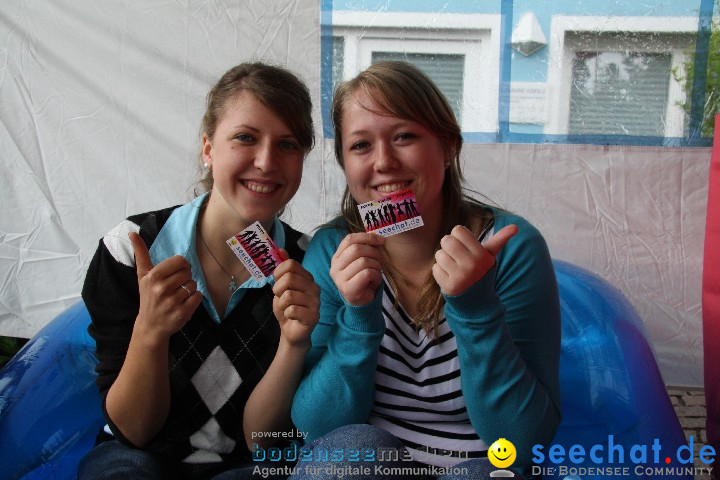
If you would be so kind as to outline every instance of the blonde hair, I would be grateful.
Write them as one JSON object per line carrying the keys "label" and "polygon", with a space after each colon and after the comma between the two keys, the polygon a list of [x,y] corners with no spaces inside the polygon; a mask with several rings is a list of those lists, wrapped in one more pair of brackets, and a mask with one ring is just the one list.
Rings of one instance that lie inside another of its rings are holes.
{"label": "blonde hair", "polygon": [[[462,185],[464,180],[460,162],[462,139],[461,131],[454,114],[447,101],[435,84],[419,69],[405,62],[393,61],[383,61],[372,65],[353,79],[340,85],[334,94],[331,113],[335,136],[334,145],[337,160],[344,169],[342,138],[342,123],[344,109],[356,91],[361,90],[369,96],[382,114],[417,122],[437,135],[443,146],[445,161],[449,163],[442,188],[444,216],[439,238],[435,239],[436,249],[440,249],[440,241],[443,236],[449,234],[454,226],[463,225],[469,228],[472,218],[481,218],[483,228],[489,220],[487,210],[478,202],[464,195]],[[434,331],[437,335],[437,324],[445,304],[440,289],[430,271],[424,282],[417,304],[418,313],[413,321],[427,332]],[[364,232],[364,225],[357,209],[357,203],[346,186],[340,211],[348,223],[350,232]],[[384,272],[397,297],[397,282],[402,278],[385,254]]]}

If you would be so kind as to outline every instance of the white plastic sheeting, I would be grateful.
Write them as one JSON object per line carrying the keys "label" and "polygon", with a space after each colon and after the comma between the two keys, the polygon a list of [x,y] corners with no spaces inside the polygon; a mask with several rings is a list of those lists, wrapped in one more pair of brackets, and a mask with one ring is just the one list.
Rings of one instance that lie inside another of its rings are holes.
{"label": "white plastic sheeting", "polygon": [[[131,2],[81,0],[25,2],[4,1],[0,11],[0,159],[3,173],[0,183],[2,214],[0,218],[0,334],[28,337],[79,297],[85,271],[101,235],[129,214],[185,202],[191,197],[198,174],[199,128],[207,90],[230,66],[253,58],[283,65],[298,73],[310,85],[314,99],[319,99],[320,52],[319,7],[314,0],[279,1]],[[318,174],[306,176],[292,219],[301,225],[317,224]],[[308,159],[309,171],[317,163],[321,148]]]}
{"label": "white plastic sheeting", "polygon": [[709,148],[683,148],[523,145],[469,145],[464,149],[467,178],[472,187],[500,205],[522,214],[539,228],[548,242],[552,256],[588,269],[607,280],[625,294],[643,320],[653,341],[657,359],[665,382],[672,385],[699,386],[703,384],[701,296],[702,268],[710,152]]}
{"label": "white plastic sheeting", "polygon": [[[0,13],[0,159],[4,173],[0,179],[0,334],[29,337],[79,297],[84,274],[101,235],[128,215],[189,200],[198,173],[199,127],[206,92],[222,72],[244,60],[261,59],[289,67],[309,84],[316,108],[317,146],[308,158],[302,186],[285,217],[295,227],[308,232],[335,213],[345,182],[333,157],[332,142],[320,139],[320,7],[318,1],[150,2],[79,1],[25,2],[12,0],[4,3]],[[709,148],[673,148],[528,145],[496,145],[466,145],[463,154],[470,187],[534,222],[546,236],[554,257],[590,269],[616,285],[636,307],[650,332],[666,383],[691,386],[702,385],[701,277]]]}

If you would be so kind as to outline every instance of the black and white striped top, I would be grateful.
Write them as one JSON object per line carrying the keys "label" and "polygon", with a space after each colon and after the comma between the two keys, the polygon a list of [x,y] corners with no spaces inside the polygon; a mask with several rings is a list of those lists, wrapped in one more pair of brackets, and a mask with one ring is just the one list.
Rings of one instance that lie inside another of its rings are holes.
{"label": "black and white striped top", "polygon": [[405,443],[413,458],[423,463],[440,466],[449,466],[471,458],[486,456],[488,447],[478,436],[470,423],[461,389],[459,361],[455,337],[443,315],[440,320],[437,338],[428,337],[423,330],[418,330],[401,306],[394,307],[395,298],[388,282],[384,279],[383,313],[386,325],[385,334],[380,346],[375,382],[376,393],[372,410],[368,422],[390,432]]}

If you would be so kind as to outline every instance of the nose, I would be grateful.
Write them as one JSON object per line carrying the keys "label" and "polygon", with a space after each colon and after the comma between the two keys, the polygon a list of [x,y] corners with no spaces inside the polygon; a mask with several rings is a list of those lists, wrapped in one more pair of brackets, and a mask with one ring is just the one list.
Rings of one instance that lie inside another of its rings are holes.
{"label": "nose", "polygon": [[392,148],[387,142],[377,142],[374,151],[374,170],[380,172],[391,170],[397,168],[398,164],[397,158],[395,156]]}
{"label": "nose", "polygon": [[269,142],[260,142],[255,152],[254,165],[256,168],[265,173],[273,171],[276,167],[276,163],[274,155],[274,150],[272,144]]}

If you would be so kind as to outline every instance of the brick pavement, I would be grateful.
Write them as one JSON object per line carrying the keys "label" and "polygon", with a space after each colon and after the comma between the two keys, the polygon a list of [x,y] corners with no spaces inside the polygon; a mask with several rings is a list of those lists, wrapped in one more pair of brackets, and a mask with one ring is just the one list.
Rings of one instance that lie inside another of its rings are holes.
{"label": "brick pavement", "polygon": [[[693,443],[695,463],[695,467],[707,467],[698,459],[698,452],[706,443],[706,408],[704,390],[675,387],[668,387],[668,393],[686,437],[688,443],[691,435],[693,438]],[[694,480],[711,480],[714,478],[709,475],[696,475]]]}

